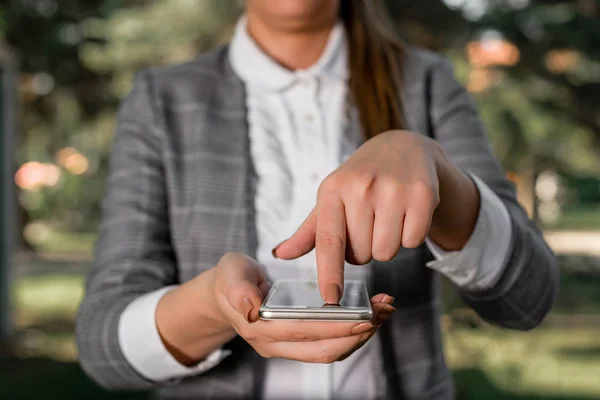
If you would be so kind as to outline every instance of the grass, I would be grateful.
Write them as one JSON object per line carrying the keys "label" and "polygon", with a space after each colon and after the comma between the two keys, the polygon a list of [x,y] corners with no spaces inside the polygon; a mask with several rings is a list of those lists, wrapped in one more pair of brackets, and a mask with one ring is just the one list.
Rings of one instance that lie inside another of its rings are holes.
{"label": "grass", "polygon": [[[561,291],[559,300],[555,306],[553,311],[567,314],[590,315],[594,314],[600,315],[600,273],[597,272],[593,274],[583,272],[573,273],[569,273],[563,272],[561,279]],[[600,264],[596,267],[600,268]]]}
{"label": "grass", "polygon": [[543,227],[555,230],[600,230],[600,208],[596,206],[596,207],[589,206],[587,207],[580,207],[562,210],[564,211],[555,224],[549,224]]}
{"label": "grass", "polygon": [[76,232],[71,232],[60,230],[51,229],[47,235],[33,244],[36,250],[44,252],[49,251],[55,253],[78,254],[91,255],[97,238],[96,233]]}
{"label": "grass", "polygon": [[[471,326],[463,322],[444,323],[447,359],[455,377],[459,399],[575,400],[600,398],[600,336],[597,328],[554,327],[552,323],[528,333],[510,331],[477,324]],[[145,399],[144,395],[107,394],[93,384],[83,373],[77,364],[77,355],[73,335],[74,316],[83,294],[83,278],[76,274],[52,274],[17,278],[13,287],[13,298],[16,310],[15,316],[19,338],[15,347],[15,358],[0,364],[0,398],[13,399],[43,398],[48,399]],[[560,314],[577,314],[587,321],[600,313],[600,275],[590,275],[590,268],[584,268],[576,273],[564,273],[561,294],[556,310]],[[562,263],[567,266],[570,261],[582,266],[586,261],[582,259],[562,258]]]}
{"label": "grass", "polygon": [[52,275],[48,276],[26,277],[17,280],[14,289],[14,303],[16,304],[19,316],[25,319],[39,322],[43,322],[54,319],[72,319],[83,296],[83,280],[81,276],[65,275]]}
{"label": "grass", "polygon": [[600,397],[600,337],[594,329],[559,329],[543,328],[530,332],[515,332],[489,327],[474,330],[461,327],[446,333],[445,338],[448,364],[455,372],[457,389],[462,398],[490,398],[559,399],[581,398],[596,399]]}
{"label": "grass", "polygon": [[16,280],[13,292],[13,302],[16,311],[15,315],[18,338],[13,350],[15,356],[8,360],[0,362],[0,399],[99,399],[133,399],[147,399],[148,395],[127,393],[107,393],[94,384],[83,372],[77,363],[77,352],[73,336],[75,315],[83,294],[83,278],[79,275],[47,275],[41,276],[20,278]]}
{"label": "grass", "polygon": [[83,296],[83,279],[79,276],[70,276],[52,275],[48,276],[30,277],[17,280],[13,293],[14,297],[13,304],[16,304],[16,327],[21,330],[19,351],[23,355],[29,357],[43,357],[55,360],[73,362],[78,358],[73,338],[73,323],[78,306]]}

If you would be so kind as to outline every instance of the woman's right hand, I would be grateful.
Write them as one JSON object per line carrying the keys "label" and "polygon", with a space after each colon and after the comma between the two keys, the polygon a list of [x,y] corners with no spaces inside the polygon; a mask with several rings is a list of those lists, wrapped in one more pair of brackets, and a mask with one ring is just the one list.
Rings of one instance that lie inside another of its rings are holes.
{"label": "woman's right hand", "polygon": [[396,309],[392,305],[393,298],[385,294],[379,294],[370,299],[375,317],[369,322],[332,322],[310,321],[271,321],[259,320],[258,310],[269,289],[269,284],[263,269],[255,260],[241,253],[229,253],[222,257],[215,269],[214,293],[216,302],[222,314],[240,336],[244,338],[260,355],[266,358],[282,358],[311,363],[329,363],[345,359],[367,342]]}

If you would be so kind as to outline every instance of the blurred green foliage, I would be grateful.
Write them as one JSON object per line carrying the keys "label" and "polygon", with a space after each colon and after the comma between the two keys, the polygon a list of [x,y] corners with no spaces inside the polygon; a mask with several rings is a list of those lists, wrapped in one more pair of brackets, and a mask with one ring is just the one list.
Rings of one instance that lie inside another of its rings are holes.
{"label": "blurred green foliage", "polygon": [[545,224],[547,228],[559,230],[586,231],[597,231],[600,226],[600,206],[597,205],[583,206],[579,204],[571,207],[565,207],[561,216],[555,223],[549,224]]}
{"label": "blurred green foliage", "polygon": [[[83,232],[94,231],[97,224],[114,129],[115,114],[120,100],[129,92],[134,72],[149,66],[186,61],[202,51],[227,41],[237,17],[244,7],[242,0],[88,0],[84,2],[65,0],[8,0],[0,4],[0,38],[16,51],[20,59],[21,127],[17,157],[19,165],[29,161],[57,164],[61,169],[57,183],[22,192],[20,199],[24,221],[42,220],[58,229]],[[561,1],[498,0],[494,2],[389,0],[388,5],[398,30],[408,42],[448,53],[455,62],[459,79],[472,88],[496,151],[506,168],[519,172],[551,168],[578,174],[599,175],[600,110],[600,2],[593,0]],[[477,65],[468,51],[470,43],[477,42],[494,46],[494,39],[508,41],[518,49],[518,63]],[[60,162],[58,152],[65,147],[73,147],[88,160],[84,173],[75,173]]]}

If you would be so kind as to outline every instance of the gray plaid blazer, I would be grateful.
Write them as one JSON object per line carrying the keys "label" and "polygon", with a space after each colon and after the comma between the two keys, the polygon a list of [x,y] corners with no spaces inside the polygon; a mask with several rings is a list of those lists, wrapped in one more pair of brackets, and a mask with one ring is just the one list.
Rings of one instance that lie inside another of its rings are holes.
{"label": "gray plaid blazer", "polygon": [[[82,367],[99,385],[112,390],[156,390],[164,398],[227,399],[260,398],[264,372],[264,361],[239,337],[227,345],[234,353],[217,367],[204,374],[174,382],[149,382],[128,364],[119,346],[117,331],[119,317],[126,306],[136,297],[165,286],[184,282],[215,265],[224,253],[235,250],[253,255],[257,246],[253,207],[254,196],[249,178],[252,173],[245,105],[244,86],[228,64],[227,47],[221,47],[185,64],[148,70],[138,74],[133,90],[121,107],[94,264],[88,276],[85,299],[77,317],[77,339]],[[456,288],[461,297],[486,321],[508,328],[527,330],[537,326],[549,310],[558,292],[559,276],[556,259],[545,243],[539,231],[517,203],[514,188],[506,179],[492,152],[473,104],[465,90],[454,79],[451,67],[443,58],[423,50],[411,49],[404,66],[404,83],[401,94],[409,129],[432,137],[439,141],[454,164],[478,176],[504,201],[510,213],[513,239],[504,272],[496,285],[489,290],[474,292]],[[402,249],[393,261],[376,263],[371,290],[395,295],[398,310],[379,333],[383,365],[373,366],[382,370],[387,399],[452,399],[453,384],[444,360],[439,322],[440,306],[437,275],[424,264],[433,258],[425,246],[413,250]]]}

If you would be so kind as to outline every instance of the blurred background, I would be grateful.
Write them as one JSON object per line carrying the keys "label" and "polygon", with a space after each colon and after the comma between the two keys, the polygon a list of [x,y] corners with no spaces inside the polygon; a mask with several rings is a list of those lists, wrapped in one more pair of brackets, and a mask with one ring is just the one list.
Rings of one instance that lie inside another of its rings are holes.
{"label": "blurred background", "polygon": [[[0,285],[0,398],[91,399],[148,398],[144,395],[102,393],[79,369],[73,336],[74,316],[83,293],[83,279],[92,256],[118,104],[131,88],[133,72],[152,65],[181,62],[228,40],[244,2],[232,0],[1,0],[0,5],[0,142],[2,158]],[[490,327],[460,303],[449,289],[445,289],[447,311],[442,320],[448,361],[455,376],[459,399],[600,399],[600,0],[389,0],[389,9],[405,41],[444,53],[453,60],[457,75],[476,99],[497,155],[518,189],[520,201],[539,224],[561,261],[562,281],[560,300],[541,328],[525,334]]]}

